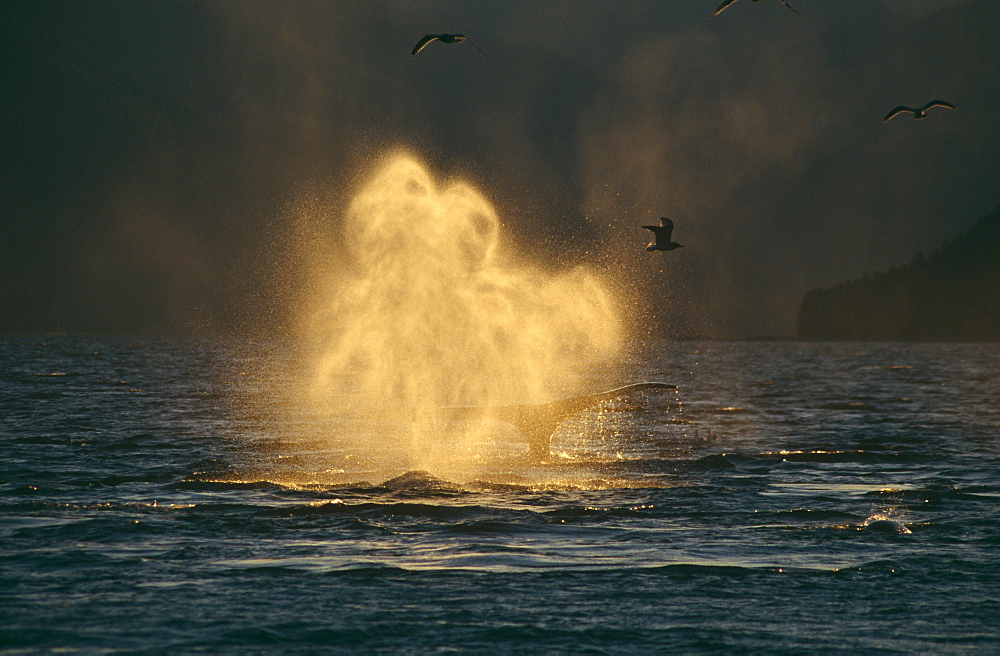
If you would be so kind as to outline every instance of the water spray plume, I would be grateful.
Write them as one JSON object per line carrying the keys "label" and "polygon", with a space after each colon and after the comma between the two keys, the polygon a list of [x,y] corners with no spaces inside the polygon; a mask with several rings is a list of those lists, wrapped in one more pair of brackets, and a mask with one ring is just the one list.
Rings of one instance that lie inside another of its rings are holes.
{"label": "water spray plume", "polygon": [[599,280],[583,268],[555,275],[515,257],[503,239],[502,224],[490,202],[470,184],[461,180],[436,181],[421,162],[399,152],[387,157],[352,200],[341,223],[347,262],[309,308],[309,336],[317,348],[312,389],[315,399],[373,417],[404,419],[406,436],[374,431],[367,437],[406,447],[411,465],[431,469],[445,453],[451,461],[471,456],[471,442],[442,426],[431,409],[457,405],[486,406],[551,400],[569,375],[580,367],[615,354],[620,344],[620,325],[615,304]]}

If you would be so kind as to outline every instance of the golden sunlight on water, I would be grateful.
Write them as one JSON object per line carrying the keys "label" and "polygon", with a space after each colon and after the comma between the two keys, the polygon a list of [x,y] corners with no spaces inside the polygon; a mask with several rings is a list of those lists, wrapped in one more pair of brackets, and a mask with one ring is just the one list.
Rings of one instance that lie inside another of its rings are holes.
{"label": "golden sunlight on water", "polygon": [[349,204],[341,225],[348,260],[308,305],[307,337],[316,356],[312,386],[313,399],[371,417],[405,419],[404,435],[379,430],[367,432],[370,439],[393,442],[411,451],[411,465],[431,469],[442,460],[469,457],[473,433],[481,435],[486,424],[461,430],[443,425],[432,409],[447,406],[480,406],[547,401],[558,395],[557,384],[572,372],[616,353],[622,339],[616,303],[595,275],[582,268],[555,274],[515,256],[503,233],[503,226],[494,208],[479,190],[461,179],[438,180],[414,157],[397,153],[386,158]]}

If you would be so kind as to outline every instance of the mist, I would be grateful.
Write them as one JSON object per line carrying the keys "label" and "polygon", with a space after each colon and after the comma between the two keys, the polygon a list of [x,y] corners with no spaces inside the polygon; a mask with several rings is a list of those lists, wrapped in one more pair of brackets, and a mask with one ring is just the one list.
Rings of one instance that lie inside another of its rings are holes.
{"label": "mist", "polygon": [[[0,157],[0,330],[7,333],[193,334],[282,332],[294,323],[308,277],[298,251],[303,203],[323,207],[307,227],[313,238],[338,242],[350,200],[376,161],[400,147],[416,153],[437,176],[467,178],[495,207],[505,234],[537,266],[561,273],[586,265],[608,280],[638,334],[727,338],[792,335],[799,303],[808,290],[897,265],[952,238],[1000,202],[997,123],[1000,8],[990,0],[852,3],[799,0],[796,15],[776,3],[741,2],[710,20],[715,3],[523,2],[320,3],[316,2],[84,2],[55,6],[19,1],[0,3],[0,53],[6,73],[0,108],[4,126]],[[673,217],[682,249],[669,253],[645,253],[650,234],[641,228],[662,216]],[[922,121],[881,119],[896,104],[919,105],[935,97],[958,106]],[[422,34],[465,32],[481,47],[433,43],[414,58],[409,52]]]}

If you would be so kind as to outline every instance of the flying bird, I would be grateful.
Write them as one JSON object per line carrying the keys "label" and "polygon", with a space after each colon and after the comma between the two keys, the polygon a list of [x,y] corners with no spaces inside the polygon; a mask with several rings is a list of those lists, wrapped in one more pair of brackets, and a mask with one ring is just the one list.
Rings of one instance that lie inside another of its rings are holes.
{"label": "flying bird", "polygon": [[416,45],[411,54],[411,58],[427,46],[431,42],[437,40],[443,43],[450,44],[455,44],[467,41],[473,45],[478,50],[485,55],[481,48],[465,35],[461,34],[428,34],[421,38]]}
{"label": "flying bird", "polygon": [[654,236],[654,243],[647,246],[646,251],[654,251],[658,250],[667,251],[673,250],[683,246],[680,244],[672,241],[671,237],[674,226],[673,221],[666,217],[661,217],[661,226],[642,226],[642,228],[652,231]]}
{"label": "flying bird", "polygon": [[[723,11],[737,0],[725,0],[715,11],[712,16],[713,17],[717,15]],[[785,6],[794,13],[798,14],[798,12],[789,4],[784,0],[778,0]],[[755,2],[760,2],[764,0],[752,0]]]}
{"label": "flying bird", "polygon": [[914,114],[913,119],[920,119],[926,118],[926,111],[933,107],[942,107],[952,109],[957,109],[954,105],[942,100],[934,100],[919,108],[912,108],[904,106],[899,106],[895,108],[887,114],[883,121],[885,123],[897,115],[904,112],[910,112]]}

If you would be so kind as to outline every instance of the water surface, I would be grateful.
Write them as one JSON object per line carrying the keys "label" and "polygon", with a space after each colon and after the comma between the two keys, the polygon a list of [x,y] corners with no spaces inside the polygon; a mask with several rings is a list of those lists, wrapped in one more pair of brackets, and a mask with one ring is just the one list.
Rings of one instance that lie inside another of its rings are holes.
{"label": "water surface", "polygon": [[618,399],[566,422],[553,438],[552,457],[540,464],[523,458],[522,444],[501,439],[466,468],[423,473],[375,428],[365,435],[373,448],[352,454],[360,428],[331,410],[320,412],[295,405],[296,361],[277,344],[178,340],[57,339],[0,342],[0,435],[4,460],[0,495],[0,646],[13,651],[398,652],[539,652],[996,653],[1000,641],[1000,345],[657,342],[637,348],[616,365],[582,372],[573,387],[596,391],[646,379],[676,383],[679,393]]}

